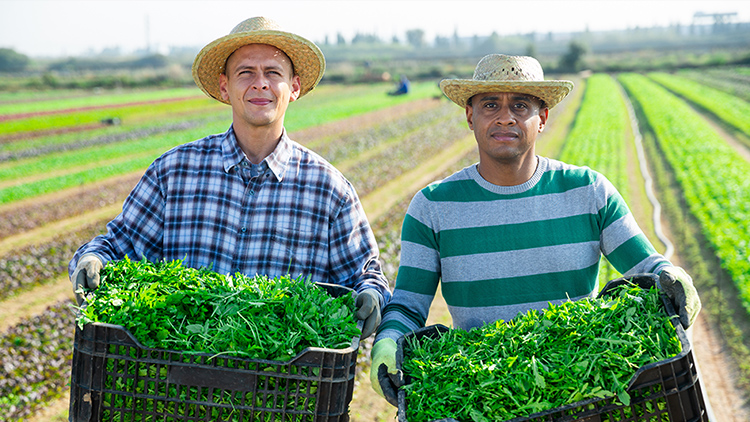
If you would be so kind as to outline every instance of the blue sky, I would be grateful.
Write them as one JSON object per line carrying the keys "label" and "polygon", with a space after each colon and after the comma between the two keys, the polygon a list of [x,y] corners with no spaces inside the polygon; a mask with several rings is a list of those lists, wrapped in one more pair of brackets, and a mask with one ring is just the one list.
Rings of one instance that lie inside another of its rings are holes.
{"label": "blue sky", "polygon": [[403,40],[405,31],[416,28],[423,29],[429,41],[437,35],[452,36],[455,31],[461,36],[488,35],[495,31],[502,35],[534,32],[538,33],[617,29],[678,23],[686,25],[691,23],[695,12],[721,13],[738,12],[737,21],[750,22],[750,0],[713,1],[673,0],[519,0],[515,1],[497,0],[330,0],[324,1],[304,0],[215,0],[211,1],[177,0],[80,0],[0,0],[0,47],[9,48],[33,57],[62,57],[119,46],[124,53],[143,48],[148,44],[163,51],[170,46],[201,47],[214,39],[227,34],[235,24],[248,17],[263,15],[273,18],[285,29],[321,43],[328,36],[332,41],[339,32],[349,40],[358,32],[378,35],[386,41],[396,36]]}

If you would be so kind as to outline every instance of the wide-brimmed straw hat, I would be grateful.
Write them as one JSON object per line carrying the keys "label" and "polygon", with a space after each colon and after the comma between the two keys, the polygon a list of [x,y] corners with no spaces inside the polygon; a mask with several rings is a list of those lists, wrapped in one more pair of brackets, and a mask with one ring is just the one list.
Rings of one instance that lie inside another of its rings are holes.
{"label": "wide-brimmed straw hat", "polygon": [[219,85],[219,75],[224,73],[227,59],[234,51],[248,44],[268,44],[276,47],[285,53],[291,60],[295,74],[299,75],[301,83],[300,97],[314,88],[321,79],[325,70],[325,59],[321,50],[312,42],[298,35],[280,30],[278,24],[269,18],[261,17],[255,17],[245,20],[234,27],[228,35],[219,38],[205,46],[198,54],[193,63],[192,72],[194,80],[200,89],[211,97],[228,104],[221,96]]}
{"label": "wide-brimmed straw hat", "polygon": [[545,80],[542,68],[538,61],[532,57],[526,56],[511,56],[499,54],[491,54],[482,58],[477,65],[472,79],[445,79],[440,82],[441,91],[455,103],[462,107],[466,106],[468,99],[479,93],[500,92],[515,92],[531,95],[542,99],[550,109],[558,104],[573,89],[573,82],[565,80]]}

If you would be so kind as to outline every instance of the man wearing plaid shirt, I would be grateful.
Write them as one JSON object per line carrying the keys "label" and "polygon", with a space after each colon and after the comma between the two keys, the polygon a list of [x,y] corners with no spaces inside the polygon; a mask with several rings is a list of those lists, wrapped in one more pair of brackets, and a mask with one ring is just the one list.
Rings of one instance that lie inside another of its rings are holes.
{"label": "man wearing plaid shirt", "polygon": [[378,247],[355,190],[345,177],[323,158],[290,139],[282,125],[288,104],[311,90],[320,80],[326,66],[322,53],[312,42],[280,30],[267,18],[251,18],[237,25],[230,34],[207,45],[197,56],[193,66],[193,75],[198,86],[209,96],[232,106],[233,122],[228,131],[179,146],[167,152],[152,163],[124,203],[122,213],[107,224],[107,232],[80,247],[69,264],[69,271],[76,294],[99,286],[99,271],[106,262],[119,259],[182,260],[184,265],[195,268],[206,267],[223,274],[308,276],[314,281],[337,284],[352,288],[357,292],[358,318],[364,320],[362,339],[372,334],[380,321],[380,311],[391,295],[380,267]]}

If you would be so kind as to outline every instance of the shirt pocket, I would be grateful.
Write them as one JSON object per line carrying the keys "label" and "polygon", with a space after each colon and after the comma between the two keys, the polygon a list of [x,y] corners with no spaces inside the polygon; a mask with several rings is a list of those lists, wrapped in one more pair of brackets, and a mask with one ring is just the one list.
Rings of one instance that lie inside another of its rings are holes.
{"label": "shirt pocket", "polygon": [[271,258],[280,267],[281,273],[287,273],[294,277],[301,275],[313,277],[313,281],[318,281],[327,266],[327,251],[325,254],[324,245],[320,235],[310,231],[302,231],[294,229],[276,227],[272,230],[271,247]]}

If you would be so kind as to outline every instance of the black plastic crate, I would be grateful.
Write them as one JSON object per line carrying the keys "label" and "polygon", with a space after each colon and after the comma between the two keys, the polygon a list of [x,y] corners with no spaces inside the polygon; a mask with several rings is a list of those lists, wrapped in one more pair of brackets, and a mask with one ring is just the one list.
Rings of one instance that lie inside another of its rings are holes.
{"label": "black plastic crate", "polygon": [[[708,422],[709,418],[693,354],[685,332],[678,319],[674,318],[672,322],[675,328],[683,350],[674,357],[643,366],[636,371],[628,385],[627,391],[631,397],[631,404],[625,405],[615,402],[615,398],[589,399],[545,411],[532,414],[527,417],[518,417],[506,422],[651,422]],[[397,366],[400,370],[402,364],[404,343],[407,338],[434,337],[450,329],[443,325],[433,325],[407,334],[398,339]],[[644,288],[649,288],[655,285],[658,279],[654,274],[640,274],[633,276],[610,280],[600,293],[600,297],[613,288],[627,282],[633,282]],[[408,405],[404,391],[400,389],[398,397],[398,422],[407,422],[406,411]],[[661,295],[668,315],[676,315],[674,308],[667,297]],[[458,422],[450,418],[432,422]],[[405,374],[406,383],[410,382],[409,375]]]}
{"label": "black plastic crate", "polygon": [[[342,349],[307,348],[288,362],[189,353],[144,347],[122,326],[95,322],[76,329],[72,366],[69,422],[118,421],[349,421],[349,404],[352,399],[360,337],[354,337],[350,347]],[[334,296],[339,296],[352,290],[341,286],[318,283]]]}

